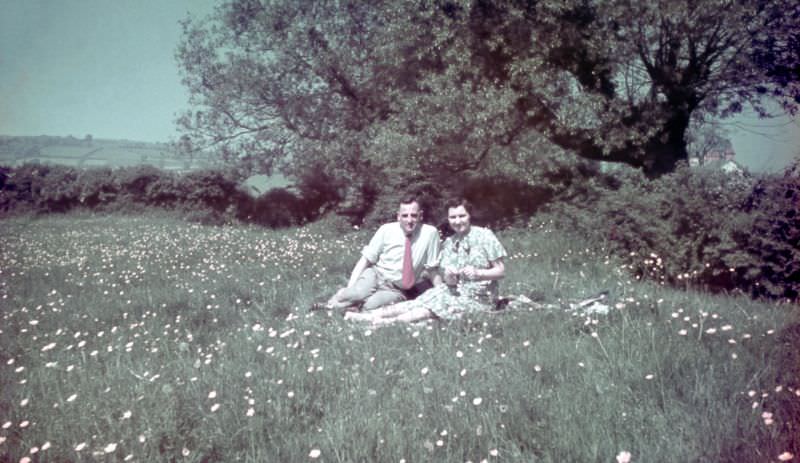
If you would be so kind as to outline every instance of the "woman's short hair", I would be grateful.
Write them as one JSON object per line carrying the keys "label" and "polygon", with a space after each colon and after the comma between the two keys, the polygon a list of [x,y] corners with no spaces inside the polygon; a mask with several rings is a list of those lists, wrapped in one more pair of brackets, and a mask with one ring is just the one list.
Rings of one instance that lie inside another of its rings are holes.
{"label": "woman's short hair", "polygon": [[463,206],[465,210],[466,210],[468,214],[472,215],[472,204],[466,199],[462,197],[458,197],[449,199],[445,202],[445,206],[446,210]]}

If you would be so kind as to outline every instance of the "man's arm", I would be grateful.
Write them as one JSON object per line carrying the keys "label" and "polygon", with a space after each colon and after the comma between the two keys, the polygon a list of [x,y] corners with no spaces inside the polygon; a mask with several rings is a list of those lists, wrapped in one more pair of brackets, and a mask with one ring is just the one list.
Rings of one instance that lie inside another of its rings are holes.
{"label": "man's arm", "polygon": [[358,279],[362,272],[373,264],[363,256],[362,256],[353,268],[347,287],[352,287]]}

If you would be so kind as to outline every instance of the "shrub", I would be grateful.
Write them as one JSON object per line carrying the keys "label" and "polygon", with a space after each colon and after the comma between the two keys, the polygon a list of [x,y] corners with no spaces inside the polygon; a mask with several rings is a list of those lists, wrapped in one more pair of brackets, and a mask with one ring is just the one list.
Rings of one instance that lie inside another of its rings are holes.
{"label": "shrub", "polygon": [[169,172],[162,172],[162,174],[148,183],[145,189],[145,194],[144,201],[150,206],[167,209],[173,209],[179,206],[186,196],[185,186],[182,185],[181,178],[176,174]]}
{"label": "shrub", "polygon": [[99,208],[110,204],[116,201],[119,190],[118,186],[115,180],[113,171],[109,168],[94,168],[84,170],[80,172],[76,181],[79,191],[79,202],[84,206],[91,208]]}
{"label": "shrub", "polygon": [[261,225],[275,228],[292,226],[301,223],[304,212],[303,207],[303,201],[296,195],[284,188],[274,188],[257,198],[252,200],[248,207],[240,209],[238,215],[240,219]]}
{"label": "shrub", "polygon": [[57,212],[64,212],[79,204],[79,192],[76,182],[79,171],[72,167],[29,163],[16,168],[6,174],[0,205],[4,211]]}
{"label": "shrub", "polygon": [[551,203],[547,210],[559,227],[576,230],[586,235],[595,246],[602,247],[623,258],[636,276],[673,284],[698,286],[715,291],[741,291],[757,296],[796,298],[798,269],[798,228],[796,219],[797,177],[788,176],[779,181],[773,177],[765,177],[757,182],[750,178],[713,171],[691,170],[685,166],[657,180],[647,180],[640,173],[631,171],[621,173],[619,185],[608,185],[595,200]]}
{"label": "shrub", "polygon": [[218,169],[203,169],[205,170],[192,171],[183,175],[179,180],[182,188],[185,193],[183,200],[189,203],[191,207],[204,206],[218,212],[223,212],[245,200],[245,194],[238,190],[239,179],[232,172]]}
{"label": "shrub", "polygon": [[117,197],[117,208],[135,210],[149,204],[147,193],[150,185],[159,181],[168,181],[163,178],[170,175],[168,173],[150,165],[140,165],[142,166],[124,167],[117,169],[114,173],[114,180],[119,193]]}
{"label": "shrub", "polygon": [[80,191],[78,187],[77,180],[79,172],[76,168],[64,166],[54,165],[42,171],[44,174],[42,178],[41,188],[38,195],[34,200],[37,210],[41,212],[65,212],[79,205],[80,201]]}
{"label": "shrub", "polygon": [[794,165],[789,167],[782,176],[771,176],[760,179],[755,185],[746,200],[743,210],[752,216],[752,225],[748,232],[740,234],[739,239],[743,248],[758,265],[736,268],[737,278],[748,283],[755,294],[771,297],[779,297],[797,300],[800,293],[800,205],[800,161],[796,161]]}
{"label": "shrub", "polygon": [[301,222],[311,221],[323,215],[337,206],[343,199],[343,182],[326,173],[321,165],[305,171],[299,178],[296,186],[299,192],[302,201]]}
{"label": "shrub", "polygon": [[[501,227],[512,224],[518,219],[530,217],[541,207],[552,199],[556,192],[552,187],[532,185],[523,180],[508,176],[492,176],[490,177],[474,177],[451,189],[453,195],[466,198],[473,204],[474,210],[472,219],[475,223],[495,227]],[[442,216],[445,217],[446,211],[442,211]]]}

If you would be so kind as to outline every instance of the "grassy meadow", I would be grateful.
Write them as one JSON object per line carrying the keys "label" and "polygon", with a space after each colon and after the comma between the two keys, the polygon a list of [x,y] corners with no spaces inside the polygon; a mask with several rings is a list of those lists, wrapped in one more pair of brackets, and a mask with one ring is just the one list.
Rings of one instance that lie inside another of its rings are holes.
{"label": "grassy meadow", "polygon": [[[208,227],[163,217],[70,215],[0,221],[0,461],[25,462],[113,461],[258,462],[278,461],[483,462],[785,462],[800,450],[800,354],[800,312],[796,306],[672,289],[631,278],[625,268],[579,239],[541,223],[497,233],[509,253],[502,295],[527,297],[539,303],[517,304],[510,310],[458,320],[370,330],[331,313],[307,310],[344,283],[371,230],[337,233],[323,221],[300,229],[272,230],[242,226]],[[568,310],[568,302],[589,296],[608,289],[609,314],[584,314]]]}

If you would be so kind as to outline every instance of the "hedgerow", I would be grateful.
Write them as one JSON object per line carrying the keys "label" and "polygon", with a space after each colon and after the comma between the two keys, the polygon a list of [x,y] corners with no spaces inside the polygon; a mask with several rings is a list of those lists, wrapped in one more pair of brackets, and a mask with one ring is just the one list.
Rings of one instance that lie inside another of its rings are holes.
{"label": "hedgerow", "polygon": [[648,180],[637,172],[619,172],[619,185],[597,189],[597,194],[592,201],[553,202],[547,205],[547,216],[560,227],[575,230],[587,237],[593,245],[607,249],[613,254],[622,257],[636,277],[653,279],[668,284],[700,287],[714,291],[744,292],[754,296],[797,299],[800,288],[800,250],[798,243],[800,228],[797,217],[798,191],[798,176],[788,173],[782,177],[773,175],[756,178],[717,171],[696,170],[683,167],[656,180]]}

